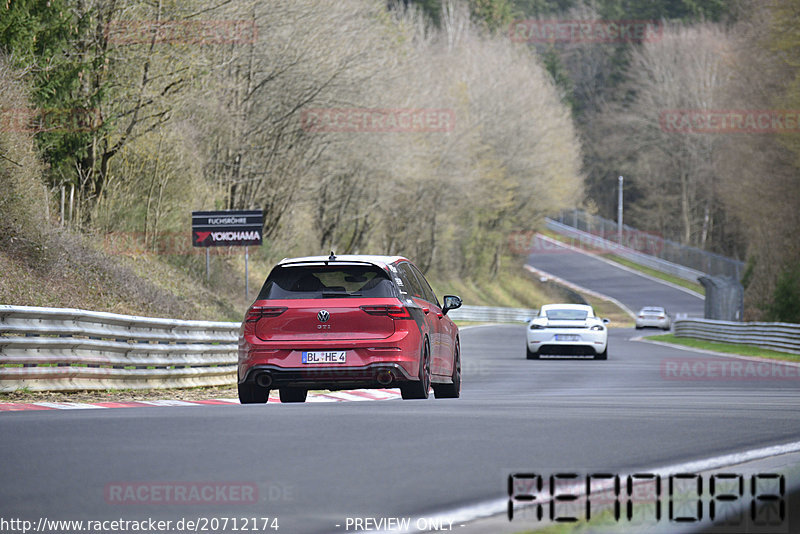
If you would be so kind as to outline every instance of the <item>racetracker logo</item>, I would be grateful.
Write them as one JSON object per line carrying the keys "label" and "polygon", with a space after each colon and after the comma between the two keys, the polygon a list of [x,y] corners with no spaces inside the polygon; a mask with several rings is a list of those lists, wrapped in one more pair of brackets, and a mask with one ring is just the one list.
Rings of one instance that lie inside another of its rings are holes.
{"label": "racetracker logo", "polygon": [[119,45],[154,44],[178,44],[201,45],[236,44],[251,44],[257,42],[258,28],[254,21],[242,20],[121,20],[108,23],[104,29],[104,34],[109,43]]}
{"label": "racetracker logo", "polygon": [[663,34],[663,27],[659,21],[635,20],[543,20],[530,19],[511,22],[509,31],[512,42],[543,43],[636,43],[653,42],[659,40]]}
{"label": "racetracker logo", "polygon": [[192,505],[215,504],[254,504],[258,502],[259,496],[258,486],[251,482],[118,482],[106,484],[104,491],[105,501],[110,504],[121,505]]}
{"label": "racetracker logo", "polygon": [[311,109],[303,111],[301,115],[301,123],[303,130],[308,132],[321,133],[343,132],[352,133],[429,133],[436,132],[440,133],[453,131],[455,127],[455,112],[451,109],[405,109],[332,108],[328,109]]}
{"label": "racetracker logo", "polygon": [[662,130],[669,133],[700,134],[731,134],[740,133],[753,134],[800,133],[800,110],[693,110],[683,109],[681,110],[665,110],[660,112],[659,121]]}
{"label": "racetracker logo", "polygon": [[662,378],[669,380],[702,381],[730,381],[753,380],[800,381],[800,366],[789,363],[733,359],[727,360],[704,358],[679,358],[661,360],[660,369]]}
{"label": "racetracker logo", "polygon": [[79,108],[59,109],[53,108],[47,109],[5,108],[0,110],[0,132],[28,132],[32,134],[50,133],[88,132],[97,128],[102,122],[99,109]]}

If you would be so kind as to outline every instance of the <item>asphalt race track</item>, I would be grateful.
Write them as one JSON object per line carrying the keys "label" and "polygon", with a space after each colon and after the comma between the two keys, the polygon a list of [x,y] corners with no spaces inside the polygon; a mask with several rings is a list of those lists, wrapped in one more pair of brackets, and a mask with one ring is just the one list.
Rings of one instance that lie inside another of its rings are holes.
{"label": "asphalt race track", "polygon": [[[99,519],[278,517],[281,533],[346,532],[346,517],[420,517],[505,497],[506,477],[512,471],[565,472],[631,472],[800,440],[800,397],[797,378],[708,379],[702,380],[677,379],[664,372],[672,358],[733,361],[629,340],[634,330],[612,330],[608,361],[524,359],[524,325],[472,327],[462,332],[465,383],[462,399],[443,400],[362,402],[291,405],[210,406],[0,413],[0,518]],[[257,488],[257,503],[232,503],[219,496],[204,504],[120,503],[107,500],[106,487],[140,483],[172,486],[188,482],[250,484]]]}
{"label": "asphalt race track", "polygon": [[[744,361],[630,340],[640,333],[630,329],[611,329],[608,361],[577,359],[525,360],[523,325],[491,325],[462,329],[464,387],[461,399],[446,400],[210,406],[0,413],[0,518],[47,519],[212,520],[260,518],[247,529],[265,532],[260,517],[277,518],[281,533],[376,531],[378,523],[365,523],[367,518],[432,518],[458,510],[501,512],[505,501],[507,475],[513,472],[565,473],[632,473],[800,441],[800,397],[797,367],[769,366],[765,374],[733,375],[730,365]],[[674,313],[702,314],[702,299],[575,252],[532,254],[530,263],[540,269],[614,297],[633,309],[649,304],[664,305]],[[175,502],[153,493],[121,503],[112,490],[192,486],[246,487],[256,491],[252,500],[223,492],[197,503]],[[466,533],[525,530],[499,516],[490,528],[459,520],[442,526]],[[800,531],[800,513],[791,503],[782,532]],[[232,523],[226,528],[206,522],[206,532],[234,532]],[[800,480],[787,481],[792,489]]]}
{"label": "asphalt race track", "polygon": [[528,258],[528,264],[538,269],[583,287],[617,299],[635,313],[644,306],[663,306],[674,317],[679,313],[702,317],[704,313],[704,302],[702,298],[668,285],[655,282],[648,278],[627,270],[616,267],[589,254],[574,251],[550,241],[544,242],[538,237],[533,252]]}

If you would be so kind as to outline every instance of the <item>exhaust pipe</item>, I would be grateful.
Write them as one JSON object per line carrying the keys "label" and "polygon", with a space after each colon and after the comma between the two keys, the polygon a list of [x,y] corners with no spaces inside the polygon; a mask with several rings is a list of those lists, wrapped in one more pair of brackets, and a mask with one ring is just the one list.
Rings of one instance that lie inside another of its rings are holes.
{"label": "exhaust pipe", "polygon": [[257,385],[263,388],[269,388],[272,384],[273,381],[271,375],[267,373],[262,373],[257,375],[255,381]]}
{"label": "exhaust pipe", "polygon": [[393,374],[389,371],[383,371],[378,374],[376,378],[379,384],[385,386],[390,384],[393,380]]}

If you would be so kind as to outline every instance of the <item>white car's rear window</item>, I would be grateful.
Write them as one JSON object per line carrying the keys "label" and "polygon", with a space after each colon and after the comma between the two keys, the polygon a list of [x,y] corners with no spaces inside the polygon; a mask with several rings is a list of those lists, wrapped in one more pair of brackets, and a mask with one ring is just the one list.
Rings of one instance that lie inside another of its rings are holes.
{"label": "white car's rear window", "polygon": [[553,309],[545,311],[546,317],[550,320],[584,320],[588,317],[588,312],[584,310],[566,309]]}

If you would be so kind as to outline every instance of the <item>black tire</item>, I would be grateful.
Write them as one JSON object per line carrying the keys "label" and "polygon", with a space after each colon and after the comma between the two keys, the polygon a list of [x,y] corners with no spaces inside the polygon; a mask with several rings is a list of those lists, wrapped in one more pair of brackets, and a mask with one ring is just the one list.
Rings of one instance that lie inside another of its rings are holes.
{"label": "black tire", "polygon": [[461,382],[460,345],[457,339],[454,354],[454,358],[452,379],[452,383],[448,384],[433,384],[434,397],[439,398],[460,398]]}
{"label": "black tire", "polygon": [[241,404],[262,404],[267,402],[270,394],[270,389],[261,387],[253,383],[238,383],[238,395]]}
{"label": "black tire", "polygon": [[420,362],[419,381],[407,382],[400,385],[401,395],[404,400],[415,399],[427,399],[429,394],[429,390],[431,382],[430,373],[430,353],[427,338],[424,343]]}
{"label": "black tire", "polygon": [[540,355],[539,355],[538,351],[534,352],[530,351],[530,350],[526,342],[526,357],[528,360],[532,360],[539,359]]}
{"label": "black tire", "polygon": [[594,359],[601,360],[607,360],[608,354],[608,347],[607,345],[605,349],[602,353],[596,354]]}
{"label": "black tire", "polygon": [[307,393],[307,389],[303,388],[287,387],[283,387],[279,389],[279,394],[281,403],[302,403],[306,401]]}

